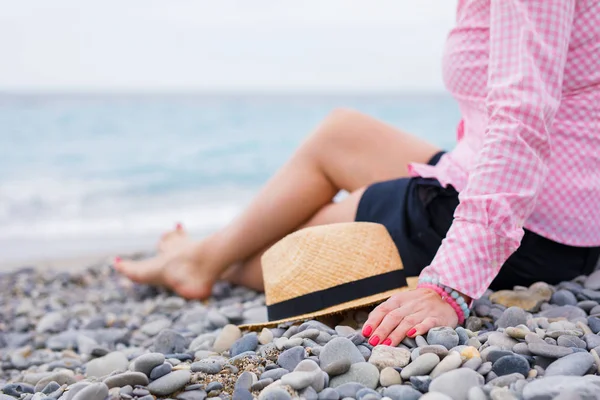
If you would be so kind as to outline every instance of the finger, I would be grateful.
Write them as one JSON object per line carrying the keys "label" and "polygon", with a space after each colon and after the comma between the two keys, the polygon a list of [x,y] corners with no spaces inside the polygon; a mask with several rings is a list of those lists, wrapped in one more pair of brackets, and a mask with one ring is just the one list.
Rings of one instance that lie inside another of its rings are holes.
{"label": "finger", "polygon": [[389,344],[388,342],[384,343],[385,339],[387,339],[390,333],[400,325],[404,317],[410,314],[410,310],[406,307],[401,307],[393,310],[386,315],[383,319],[381,323],[374,332],[369,341],[370,345],[385,344]]}
{"label": "finger", "polygon": [[396,347],[407,335],[407,332],[409,332],[427,319],[426,314],[420,313],[412,313],[414,314],[409,314],[403,318],[399,325],[384,339],[383,344],[385,344]]}
{"label": "finger", "polygon": [[439,325],[437,319],[432,317],[426,317],[422,322],[417,324],[413,327],[414,331],[414,332],[410,331],[408,336],[412,338],[417,336],[420,335],[424,335],[431,329]]}
{"label": "finger", "polygon": [[378,306],[370,313],[368,318],[363,327],[362,334],[366,337],[370,337],[373,333],[379,326],[387,314],[400,306],[404,300],[404,293],[400,293],[400,294],[393,296],[386,301],[382,303]]}

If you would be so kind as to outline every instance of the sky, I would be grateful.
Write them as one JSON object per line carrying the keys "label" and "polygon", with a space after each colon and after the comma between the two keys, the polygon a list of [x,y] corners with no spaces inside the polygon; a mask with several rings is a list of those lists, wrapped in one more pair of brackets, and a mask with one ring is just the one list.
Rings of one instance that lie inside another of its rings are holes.
{"label": "sky", "polygon": [[350,91],[443,90],[440,65],[444,41],[453,24],[456,1],[447,0],[162,0],[0,0],[0,91],[230,91],[251,90],[274,91],[302,91],[325,90]]}

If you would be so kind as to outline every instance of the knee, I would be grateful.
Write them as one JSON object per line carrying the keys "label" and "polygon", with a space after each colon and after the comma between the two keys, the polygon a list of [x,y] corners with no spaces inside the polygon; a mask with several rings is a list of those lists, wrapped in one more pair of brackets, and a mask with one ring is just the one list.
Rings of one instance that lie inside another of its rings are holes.
{"label": "knee", "polygon": [[339,145],[341,140],[346,140],[355,133],[358,122],[364,119],[364,115],[355,110],[344,108],[337,108],[330,112],[313,135],[323,144],[326,143],[336,143]]}

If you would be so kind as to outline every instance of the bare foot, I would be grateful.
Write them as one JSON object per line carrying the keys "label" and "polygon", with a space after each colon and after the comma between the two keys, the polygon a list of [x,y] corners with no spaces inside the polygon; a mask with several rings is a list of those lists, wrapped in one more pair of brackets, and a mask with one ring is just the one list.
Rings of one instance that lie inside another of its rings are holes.
{"label": "bare foot", "polygon": [[153,258],[137,261],[127,261],[115,260],[115,268],[120,272],[135,282],[148,284],[165,286],[173,290],[183,297],[198,299],[203,299],[210,296],[213,283],[218,277],[222,269],[220,265],[212,261],[209,242],[205,241],[195,242],[188,237],[183,228],[164,234],[159,245],[159,254]]}

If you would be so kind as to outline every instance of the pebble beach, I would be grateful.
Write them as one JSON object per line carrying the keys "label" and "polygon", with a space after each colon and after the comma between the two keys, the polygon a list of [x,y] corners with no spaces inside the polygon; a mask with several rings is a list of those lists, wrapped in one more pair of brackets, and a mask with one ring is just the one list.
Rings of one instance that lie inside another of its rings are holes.
{"label": "pebble beach", "polygon": [[434,328],[427,335],[405,340],[397,347],[369,345],[359,330],[369,311],[359,309],[322,321],[308,321],[251,332],[239,330],[238,325],[266,321],[265,295],[223,283],[216,284],[208,301],[187,301],[164,290],[132,283],[119,275],[108,264],[99,263],[80,270],[57,271],[23,268],[10,272],[0,272],[0,400],[56,400],[159,399],[200,400],[211,398],[242,400],[330,399],[391,400],[485,400],[600,399],[600,271],[552,286],[542,282],[508,291],[490,292],[473,303],[472,315],[461,328]]}

